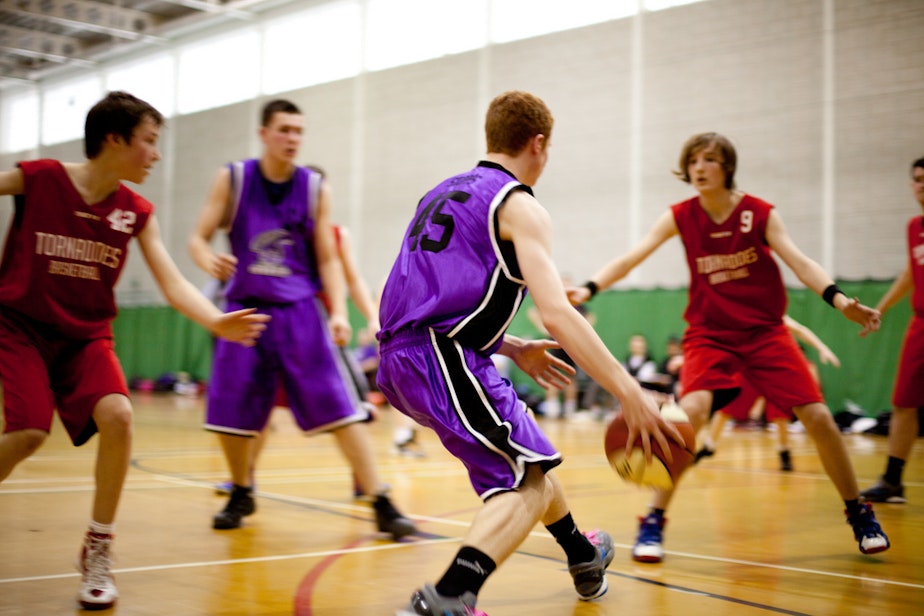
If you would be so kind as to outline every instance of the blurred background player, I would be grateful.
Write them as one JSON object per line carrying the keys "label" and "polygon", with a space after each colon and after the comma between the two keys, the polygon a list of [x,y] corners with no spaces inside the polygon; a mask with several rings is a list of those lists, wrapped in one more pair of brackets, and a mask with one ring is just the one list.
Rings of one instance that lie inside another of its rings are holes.
{"label": "blurred background player", "polygon": [[[924,405],[924,215],[914,215],[907,223],[908,265],[878,302],[877,309],[884,313],[906,295],[911,293],[912,317],[907,328],[900,356],[900,361],[893,392],[893,409],[890,417],[888,443],[888,456],[885,472],[875,485],[862,492],[862,497],[868,502],[906,503],[902,478],[905,464],[920,430],[918,412]],[[924,158],[919,158],[911,164],[911,188],[914,197],[924,214]]]}
{"label": "blurred background player", "polygon": [[[265,428],[275,400],[280,377],[284,385],[287,401],[298,426],[308,435],[329,431],[355,474],[364,493],[372,496],[377,528],[397,539],[415,531],[414,524],[396,509],[386,494],[387,487],[380,481],[366,424],[370,415],[357,394],[341,377],[348,370],[335,346],[346,345],[352,335],[347,316],[343,272],[330,223],[331,188],[320,172],[294,164],[302,139],[304,115],[291,101],[276,99],[263,106],[260,135],[264,148],[260,158],[234,162],[218,170],[188,247],[196,263],[212,277],[230,281],[225,293],[229,308],[253,307],[273,316],[273,324],[259,344],[244,354],[219,340],[216,345],[204,427],[217,433],[235,485],[225,508],[213,517],[213,529],[235,529],[256,510],[250,473],[253,439]],[[227,230],[232,254],[218,254],[211,248],[211,239],[219,228]],[[317,296],[323,291],[328,306]]]}

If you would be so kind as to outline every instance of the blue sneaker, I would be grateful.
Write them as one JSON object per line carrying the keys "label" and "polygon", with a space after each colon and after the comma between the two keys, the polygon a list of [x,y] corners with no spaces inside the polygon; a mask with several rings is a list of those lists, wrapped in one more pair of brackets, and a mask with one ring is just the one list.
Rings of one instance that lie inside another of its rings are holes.
{"label": "blue sneaker", "polygon": [[568,569],[573,579],[575,588],[580,599],[584,601],[590,601],[603,595],[609,590],[605,572],[614,557],[614,545],[612,537],[604,531],[594,530],[583,534],[597,550],[594,559],[588,562],[575,564]]}
{"label": "blue sneaker", "polygon": [[665,555],[662,546],[662,532],[667,520],[661,515],[654,513],[649,513],[645,518],[639,518],[640,524],[638,536],[631,555],[635,561],[647,563],[660,563]]}
{"label": "blue sneaker", "polygon": [[855,537],[859,544],[860,551],[864,554],[875,554],[889,549],[890,543],[888,538],[881,528],[873,512],[872,507],[869,503],[861,503],[862,511],[856,515],[847,517],[847,521],[853,529]]}

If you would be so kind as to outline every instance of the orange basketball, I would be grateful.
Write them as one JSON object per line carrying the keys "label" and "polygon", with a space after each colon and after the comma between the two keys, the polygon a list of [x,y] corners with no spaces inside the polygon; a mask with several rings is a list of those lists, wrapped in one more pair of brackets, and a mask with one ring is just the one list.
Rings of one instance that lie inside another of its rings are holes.
{"label": "orange basketball", "polygon": [[667,461],[657,441],[651,440],[652,454],[652,461],[649,465],[645,459],[640,438],[636,438],[631,454],[627,458],[625,451],[628,435],[628,429],[622,413],[617,414],[607,428],[604,441],[604,449],[611,466],[626,481],[637,485],[661,489],[671,489],[684,470],[693,463],[695,452],[695,433],[685,413],[675,404],[665,404],[662,410],[662,416],[676,426],[684,440],[685,446],[681,446],[672,439],[668,440],[672,458],[671,462]]}

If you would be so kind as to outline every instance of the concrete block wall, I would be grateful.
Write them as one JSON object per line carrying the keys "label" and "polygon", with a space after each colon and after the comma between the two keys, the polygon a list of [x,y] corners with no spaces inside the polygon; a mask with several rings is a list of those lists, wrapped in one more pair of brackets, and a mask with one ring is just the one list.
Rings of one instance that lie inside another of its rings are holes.
{"label": "concrete block wall", "polygon": [[[555,255],[561,269],[579,281],[632,244],[670,204],[691,194],[691,190],[672,176],[683,141],[693,133],[714,130],[728,135],[739,148],[738,186],[776,204],[797,244],[839,279],[892,278],[906,259],[902,242],[905,219],[919,212],[908,191],[908,165],[924,151],[924,3],[919,0],[712,0],[677,8],[469,52],[285,93],[305,110],[308,125],[301,162],[321,164],[327,170],[334,189],[334,219],[352,228],[361,268],[374,287],[384,278],[420,196],[441,178],[472,166],[484,151],[483,115],[490,98],[506,89],[529,89],[546,100],[556,117],[549,164],[535,191],[557,225]],[[261,99],[170,119],[164,134],[164,159],[140,191],[155,202],[167,246],[182,269],[198,285],[206,280],[187,256],[186,240],[216,169],[227,161],[258,154],[257,125]],[[686,285],[687,271],[676,240],[649,259],[621,288]],[[159,297],[139,258],[133,258],[120,283],[121,297]],[[21,157],[68,155],[74,161],[81,157],[79,142],[0,158],[4,169]]]}

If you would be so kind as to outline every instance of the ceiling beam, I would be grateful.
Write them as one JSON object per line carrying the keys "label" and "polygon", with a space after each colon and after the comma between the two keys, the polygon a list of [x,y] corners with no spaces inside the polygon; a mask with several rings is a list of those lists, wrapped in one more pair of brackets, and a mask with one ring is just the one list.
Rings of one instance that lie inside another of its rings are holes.
{"label": "ceiling beam", "polygon": [[62,25],[130,40],[136,40],[152,36],[147,33],[153,30],[156,24],[152,15],[139,11],[88,0],[0,0],[0,10]]}
{"label": "ceiling beam", "polygon": [[41,56],[70,57],[77,55],[81,45],[78,40],[74,38],[4,25],[0,25],[0,47],[12,52],[33,57],[37,54],[41,54]]}

